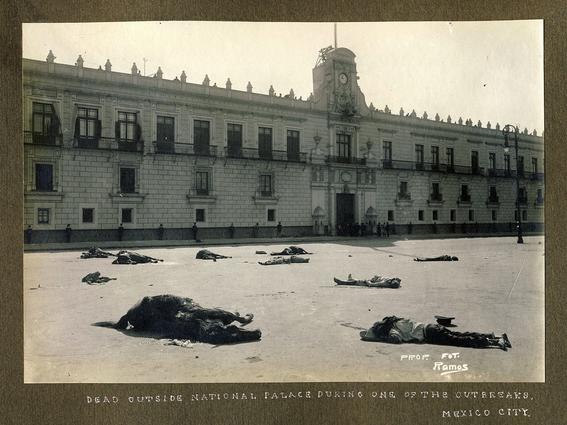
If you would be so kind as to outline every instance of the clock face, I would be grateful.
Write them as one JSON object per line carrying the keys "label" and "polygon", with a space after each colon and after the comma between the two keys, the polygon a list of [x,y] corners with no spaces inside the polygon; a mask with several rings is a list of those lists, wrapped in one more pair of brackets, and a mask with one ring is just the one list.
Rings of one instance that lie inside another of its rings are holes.
{"label": "clock face", "polygon": [[339,82],[342,84],[346,84],[348,80],[348,78],[346,74],[345,73],[341,73],[339,76]]}

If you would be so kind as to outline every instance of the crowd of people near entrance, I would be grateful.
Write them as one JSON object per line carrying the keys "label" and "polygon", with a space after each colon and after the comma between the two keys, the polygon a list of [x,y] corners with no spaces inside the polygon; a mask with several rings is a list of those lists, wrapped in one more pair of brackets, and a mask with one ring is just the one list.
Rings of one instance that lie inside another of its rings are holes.
{"label": "crowd of people near entrance", "polygon": [[336,231],[338,236],[349,236],[353,237],[362,236],[366,236],[389,237],[390,233],[393,229],[393,225],[387,222],[383,223],[379,223],[375,224],[371,223],[367,224],[365,223],[337,223],[336,227]]}

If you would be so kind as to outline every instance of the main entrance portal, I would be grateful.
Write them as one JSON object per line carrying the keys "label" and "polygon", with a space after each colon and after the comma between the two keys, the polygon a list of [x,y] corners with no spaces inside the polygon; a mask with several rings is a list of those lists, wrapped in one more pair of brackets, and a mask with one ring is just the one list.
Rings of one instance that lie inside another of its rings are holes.
{"label": "main entrance portal", "polygon": [[344,226],[344,225],[353,224],[355,221],[354,213],[355,209],[355,201],[354,194],[336,194],[336,211],[337,225]]}

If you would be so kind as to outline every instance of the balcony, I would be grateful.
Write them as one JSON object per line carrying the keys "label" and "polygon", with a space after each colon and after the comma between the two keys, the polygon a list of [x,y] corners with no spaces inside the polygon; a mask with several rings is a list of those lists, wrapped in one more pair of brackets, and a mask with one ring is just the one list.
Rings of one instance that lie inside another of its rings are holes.
{"label": "balcony", "polygon": [[486,204],[489,205],[499,205],[499,197],[496,195],[490,195],[487,200]]}
{"label": "balcony", "polygon": [[77,148],[88,149],[112,150],[134,152],[143,152],[144,148],[144,144],[143,141],[110,138],[106,137],[102,137],[98,138],[75,138],[73,141],[73,147]]}
{"label": "balcony", "polygon": [[170,154],[185,155],[200,156],[217,157],[217,147],[209,145],[197,145],[185,143],[167,141],[153,141],[154,153],[159,154]]}
{"label": "balcony", "polygon": [[427,202],[428,202],[429,205],[433,205],[438,206],[442,204],[443,204],[443,195],[440,193],[431,193],[429,198]]}
{"label": "balcony", "polygon": [[398,193],[397,195],[397,199],[403,201],[407,201],[411,200],[411,193],[407,192],[403,192],[405,193]]}
{"label": "balcony", "polygon": [[544,198],[542,197],[540,198],[536,198],[535,203],[534,201],[534,206],[538,207],[542,207],[544,204]]}
{"label": "balcony", "polygon": [[540,173],[534,172],[530,174],[530,180],[535,181],[543,181],[544,179],[544,173]]}
{"label": "balcony", "polygon": [[527,195],[526,197],[525,195],[517,198],[517,203],[520,205],[527,205],[528,201]]}
{"label": "balcony", "polygon": [[273,151],[263,151],[253,148],[231,147],[225,147],[224,150],[225,157],[230,158],[250,159],[257,160],[285,161],[288,162],[298,162],[305,163],[307,157],[306,153],[300,152],[292,152],[272,150]]}
{"label": "balcony", "polygon": [[329,163],[340,163],[358,165],[366,165],[366,158],[349,157],[328,155],[325,160]]}
{"label": "balcony", "polygon": [[58,135],[47,135],[36,133],[29,131],[24,131],[24,143],[29,144],[47,146],[62,146],[62,137]]}
{"label": "balcony", "polygon": [[467,204],[467,205],[471,203],[471,198],[470,194],[461,194],[458,199],[457,203],[460,204]]}

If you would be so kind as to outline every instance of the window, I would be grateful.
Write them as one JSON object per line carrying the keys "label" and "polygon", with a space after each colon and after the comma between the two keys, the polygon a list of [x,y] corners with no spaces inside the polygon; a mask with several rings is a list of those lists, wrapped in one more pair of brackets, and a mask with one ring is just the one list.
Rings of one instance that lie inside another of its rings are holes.
{"label": "window", "polygon": [[475,217],[474,218],[475,213],[474,215],[474,210],[470,210],[469,209],[468,214],[469,221],[474,221]]}
{"label": "window", "polygon": [[195,154],[200,155],[209,155],[210,151],[210,122],[203,120],[194,120],[194,146]]}
{"label": "window", "polygon": [[536,203],[538,204],[542,204],[543,202],[543,194],[542,189],[537,189],[537,194]]}
{"label": "window", "polygon": [[498,202],[498,198],[496,186],[490,186],[489,191],[489,202]]}
{"label": "window", "polygon": [[121,213],[121,223],[126,224],[133,223],[133,209],[131,208],[122,208]]}
{"label": "window", "polygon": [[537,174],[538,172],[538,163],[537,158],[532,158],[532,172],[533,174]]}
{"label": "window", "polygon": [[437,221],[438,219],[438,212],[437,210],[433,210],[432,213],[432,219],[433,221]]}
{"label": "window", "polygon": [[527,216],[527,210],[523,210],[522,213],[522,219],[523,221],[527,221],[528,217]]}
{"label": "window", "polygon": [[437,146],[432,146],[431,149],[432,164],[434,168],[434,169],[438,169],[439,163],[439,147]]}
{"label": "window", "polygon": [[421,169],[423,168],[424,158],[424,146],[419,144],[415,146],[415,155],[416,167],[417,169]]}
{"label": "window", "polygon": [[227,144],[228,156],[233,157],[240,157],[242,153],[242,125],[238,124],[228,123],[227,126]]}
{"label": "window", "polygon": [[268,197],[272,196],[272,175],[270,174],[261,174],[260,177],[260,190],[261,196],[265,196]]}
{"label": "window", "polygon": [[272,159],[272,128],[264,127],[259,127],[258,132],[258,141],[259,157],[262,159]]}
{"label": "window", "polygon": [[517,170],[519,175],[522,176],[524,175],[524,157],[522,156],[518,156],[517,161],[518,159],[517,164],[518,170]]}
{"label": "window", "polygon": [[454,167],[454,149],[452,148],[447,148],[446,152],[447,156],[447,164],[449,171],[452,171]]}
{"label": "window", "polygon": [[489,168],[492,172],[493,171],[496,169],[496,154],[494,153],[489,153]]}
{"label": "window", "polygon": [[419,221],[423,221],[424,219],[424,212],[423,210],[419,210],[418,213],[418,219]]}
{"label": "window", "polygon": [[527,201],[527,194],[526,189],[525,187],[521,187],[520,189],[519,187],[518,202],[521,203],[526,203]]}
{"label": "window", "polygon": [[504,169],[506,174],[509,175],[510,173],[510,156],[509,154],[505,154],[504,157]]}
{"label": "window", "polygon": [[451,209],[450,212],[450,221],[455,222],[456,220],[456,211],[455,209]]}
{"label": "window", "polygon": [[196,222],[205,222],[205,209],[196,209]]}
{"label": "window", "polygon": [[174,118],[166,116],[157,116],[157,143],[174,143]]}
{"label": "window", "polygon": [[390,166],[391,166],[392,156],[392,142],[388,141],[384,141],[383,144],[383,153],[384,165],[385,167]]}
{"label": "window", "polygon": [[468,185],[461,185],[461,190],[460,201],[463,202],[470,202],[470,196],[469,192]]}
{"label": "window", "polygon": [[98,120],[98,110],[94,108],[78,107],[77,112],[77,116],[75,132],[75,136],[80,139],[96,139],[100,137],[100,123]]}
{"label": "window", "polygon": [[40,143],[55,144],[55,138],[59,132],[59,121],[54,110],[53,105],[49,104],[34,102],[33,105],[32,129],[33,133],[33,139],[34,143]]}
{"label": "window", "polygon": [[37,218],[38,224],[49,224],[50,222],[50,209],[48,208],[38,208],[37,213]]}
{"label": "window", "polygon": [[431,200],[434,201],[441,201],[442,199],[442,197],[440,191],[440,185],[438,182],[434,182],[433,184],[432,182],[432,187]]}
{"label": "window", "polygon": [[87,223],[91,224],[94,223],[94,209],[92,208],[83,208],[82,211],[82,223]]}
{"label": "window", "polygon": [[479,160],[478,151],[471,151],[471,169],[473,174],[475,174],[479,172]]}
{"label": "window", "polygon": [[497,210],[491,210],[491,217],[492,221],[497,221]]}
{"label": "window", "polygon": [[209,173],[205,171],[196,171],[196,191],[197,195],[208,195],[209,193]]}
{"label": "window", "polygon": [[276,210],[274,209],[268,209],[267,212],[267,221],[270,222],[275,222],[276,220]]}
{"label": "window", "polygon": [[120,193],[136,193],[136,168],[126,167],[124,168],[120,168]]}
{"label": "window", "polygon": [[139,132],[137,124],[137,114],[134,112],[118,112],[117,135],[120,140],[127,141],[134,141],[139,139]]}
{"label": "window", "polygon": [[401,181],[400,184],[399,198],[402,199],[409,199],[410,195],[408,192],[408,183],[405,181]]}
{"label": "window", "polygon": [[388,210],[388,221],[394,221],[394,211],[392,210]]}
{"label": "window", "polygon": [[37,191],[53,191],[53,164],[47,164],[35,163],[35,187]]}
{"label": "window", "polygon": [[299,131],[295,130],[287,130],[287,156],[288,160],[293,161],[298,161],[300,157],[300,135]]}
{"label": "window", "polygon": [[337,139],[336,146],[337,144],[337,154],[338,158],[346,159],[350,159],[351,155],[351,135],[347,134],[340,134],[340,133],[336,135]]}

